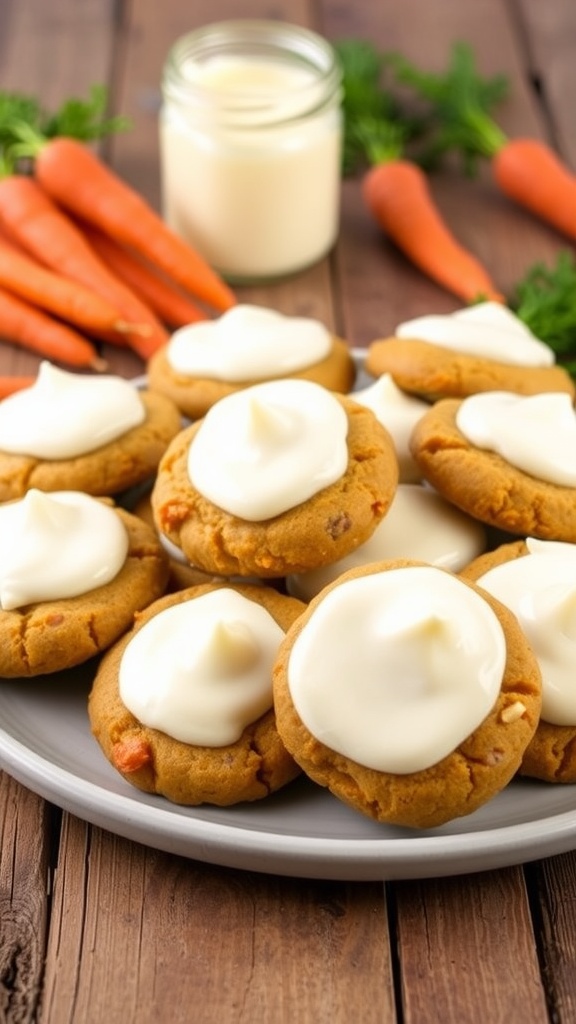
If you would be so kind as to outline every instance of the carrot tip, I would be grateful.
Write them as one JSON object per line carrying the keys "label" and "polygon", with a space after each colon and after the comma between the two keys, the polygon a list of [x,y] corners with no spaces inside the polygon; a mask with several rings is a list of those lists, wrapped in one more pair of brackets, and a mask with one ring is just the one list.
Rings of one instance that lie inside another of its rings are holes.
{"label": "carrot tip", "polygon": [[134,323],[123,320],[117,320],[114,324],[114,329],[120,333],[131,334],[135,334],[148,337],[152,332],[152,328],[149,324],[139,323]]}
{"label": "carrot tip", "polygon": [[92,370],[99,372],[105,372],[109,367],[107,360],[99,356],[95,356],[91,361],[89,365]]}

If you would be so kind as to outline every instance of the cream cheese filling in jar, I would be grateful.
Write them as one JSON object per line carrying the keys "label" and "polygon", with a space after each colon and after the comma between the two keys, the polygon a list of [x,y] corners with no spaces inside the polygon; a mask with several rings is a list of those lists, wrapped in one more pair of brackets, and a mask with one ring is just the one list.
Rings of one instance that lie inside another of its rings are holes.
{"label": "cream cheese filling in jar", "polygon": [[242,20],[211,24],[178,39],[167,56],[162,83],[163,101],[159,124],[163,214],[169,226],[197,248],[218,272],[237,284],[271,280],[300,270],[320,260],[332,248],[338,233],[340,205],[340,168],[342,139],[341,70],[333,48],[324,38],[306,29],[278,21]]}

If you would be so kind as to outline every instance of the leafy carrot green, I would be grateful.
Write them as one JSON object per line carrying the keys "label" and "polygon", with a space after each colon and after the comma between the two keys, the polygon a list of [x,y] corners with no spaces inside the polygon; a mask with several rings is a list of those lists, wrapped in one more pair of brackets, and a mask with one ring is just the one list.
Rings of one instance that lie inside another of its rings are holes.
{"label": "leafy carrot green", "polygon": [[427,101],[435,122],[425,153],[427,161],[437,163],[447,152],[455,151],[461,155],[466,172],[474,173],[479,157],[489,159],[495,183],[506,196],[570,238],[576,239],[576,176],[549,145],[537,138],[509,138],[489,113],[493,105],[505,97],[509,85],[504,75],[485,78],[478,73],[472,48],[467,43],[459,42],[453,46],[447,70],[439,74],[422,71],[401,56],[394,57],[397,78],[402,84],[411,86],[420,97]]}
{"label": "leafy carrot green", "polygon": [[557,362],[565,367],[571,374],[576,377],[576,262],[571,252],[564,250],[558,253],[555,264],[551,266],[539,262],[530,267],[524,276],[517,284],[510,300],[510,306],[533,333],[552,348],[556,355]]}
{"label": "leafy carrot green", "polygon": [[349,40],[337,48],[343,72],[345,141],[345,158],[348,166],[357,166],[362,159],[369,168],[363,179],[362,190],[366,205],[383,231],[409,259],[433,280],[466,302],[472,302],[482,298],[503,302],[503,297],[478,259],[461,244],[443,218],[435,202],[425,174],[405,153],[408,142],[416,133],[416,122],[399,115],[397,107],[379,81],[385,60],[370,43]]}
{"label": "leafy carrot green", "polygon": [[88,98],[72,97],[66,100],[54,111],[46,110],[36,97],[16,92],[0,91],[0,144],[10,148],[10,155],[13,160],[28,156],[28,140],[39,136],[49,138],[65,135],[84,141],[99,140],[113,133],[127,130],[132,124],[125,116],[108,116],[108,91],[104,85],[95,84],[90,87]]}

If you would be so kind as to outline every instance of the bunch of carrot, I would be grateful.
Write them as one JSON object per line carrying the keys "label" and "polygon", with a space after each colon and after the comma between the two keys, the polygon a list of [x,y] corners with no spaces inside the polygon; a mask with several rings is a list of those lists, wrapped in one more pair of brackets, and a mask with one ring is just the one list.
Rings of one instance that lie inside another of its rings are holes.
{"label": "bunch of carrot", "polygon": [[362,193],[365,203],[378,225],[411,262],[437,283],[466,302],[488,299],[499,302],[505,301],[486,268],[458,239],[435,204],[428,178],[416,160],[408,156],[408,145],[421,135],[425,127],[424,123],[409,116],[399,104],[390,85],[383,84],[384,72],[392,67],[389,55],[379,52],[370,42],[359,40],[344,40],[336,45],[343,71],[344,101],[344,172],[359,166],[366,167],[362,183]]}
{"label": "bunch of carrot", "polygon": [[502,75],[487,79],[477,71],[473,49],[463,41],[453,45],[446,71],[438,74],[422,71],[404,58],[396,57],[394,62],[398,79],[405,86],[409,86],[428,106],[430,137],[428,152],[436,163],[444,154],[454,151],[461,156],[467,173],[474,173],[477,161],[482,158],[488,161],[495,184],[506,196],[572,240],[576,240],[576,176],[549,144],[540,139],[528,137],[509,138],[490,114],[492,106],[501,99],[506,90],[506,80]]}
{"label": "bunch of carrot", "polygon": [[[576,241],[576,176],[545,143],[536,139],[508,139],[487,111],[506,95],[508,82],[502,75],[487,80],[477,73],[471,48],[461,42],[454,45],[446,72],[437,75],[420,70],[400,55],[381,53],[370,43],[359,40],[344,40],[337,46],[344,71],[345,171],[363,161],[368,166],[362,185],[364,201],[377,223],[403,253],[432,279],[467,303],[481,298],[505,301],[484,266],[462,246],[436,207],[426,171],[445,154],[456,149],[464,158],[466,170],[472,170],[478,157],[490,159],[495,183],[506,195]],[[416,93],[420,104],[418,121],[406,113],[406,86]],[[388,70],[393,86],[382,86],[383,69]],[[398,102],[393,85],[402,85],[403,106]],[[406,144],[412,143],[413,158],[406,157]]]}
{"label": "bunch of carrot", "polygon": [[[53,361],[81,369],[103,370],[106,364],[98,352],[98,341],[130,346],[145,361],[168,340],[170,329],[229,309],[236,301],[231,289],[195,250],[174,234],[144,199],[108,167],[83,140],[61,135],[45,136],[35,126],[17,119],[0,124],[2,144],[2,172],[0,178],[0,335]],[[27,384],[27,377],[0,382],[0,396]],[[33,173],[18,173],[21,157],[26,157]]]}

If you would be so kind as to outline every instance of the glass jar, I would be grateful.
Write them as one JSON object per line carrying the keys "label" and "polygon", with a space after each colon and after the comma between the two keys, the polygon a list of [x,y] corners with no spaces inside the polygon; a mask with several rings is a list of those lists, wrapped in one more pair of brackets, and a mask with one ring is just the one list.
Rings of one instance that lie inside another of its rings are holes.
{"label": "glass jar", "polygon": [[163,106],[159,117],[163,215],[170,226],[203,254],[211,265],[232,283],[250,283],[276,278],[308,267],[326,254],[335,242],[339,225],[342,118],[341,111],[341,70],[332,46],[317,34],[300,27],[276,21],[242,20],[211,24],[178,39],[168,55],[162,79]]}

